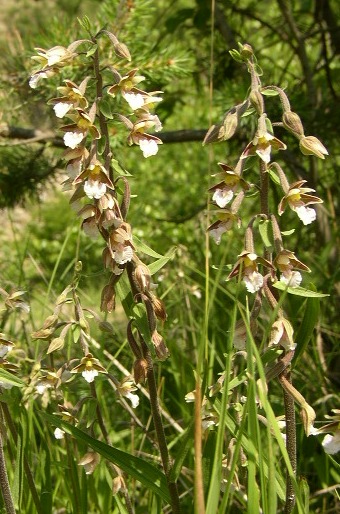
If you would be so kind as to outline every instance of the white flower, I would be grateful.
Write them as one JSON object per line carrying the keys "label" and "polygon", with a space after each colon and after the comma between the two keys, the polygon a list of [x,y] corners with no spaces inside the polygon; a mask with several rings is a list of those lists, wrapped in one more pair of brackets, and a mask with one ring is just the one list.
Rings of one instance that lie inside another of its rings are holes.
{"label": "white flower", "polygon": [[11,384],[8,382],[0,381],[0,388],[5,389],[11,389],[13,386],[13,384]]}
{"label": "white flower", "polygon": [[3,358],[6,354],[12,350],[12,346],[10,345],[1,344],[0,347],[0,358]]}
{"label": "white flower", "polygon": [[84,139],[85,135],[83,132],[66,132],[63,138],[64,140],[65,146],[69,147],[73,149]]}
{"label": "white flower", "polygon": [[232,200],[233,196],[233,191],[229,189],[216,189],[212,198],[220,208],[223,208]]}
{"label": "white flower", "polygon": [[296,271],[290,271],[290,273],[282,274],[281,273],[280,281],[294,288],[300,286],[300,285],[302,281],[302,276],[300,272]]}
{"label": "white flower", "polygon": [[258,291],[263,285],[263,277],[259,272],[255,271],[252,272],[244,276],[243,281],[245,282],[246,288],[250,293],[254,293]]}
{"label": "white flower", "polygon": [[215,241],[216,244],[219,245],[221,241],[221,237],[223,233],[227,231],[227,229],[224,224],[222,224],[220,225],[214,229],[212,229],[209,231],[210,235]]}
{"label": "white flower", "polygon": [[322,445],[326,453],[332,455],[338,453],[340,450],[340,430],[337,430],[334,434],[334,435],[327,434],[323,440]]}
{"label": "white flower", "polygon": [[133,251],[132,247],[128,246],[126,246],[120,245],[123,247],[116,249],[115,249],[113,258],[117,264],[124,264],[127,262],[132,260],[133,256]]}
{"label": "white flower", "polygon": [[90,217],[92,218],[85,219],[82,225],[82,227],[86,235],[93,239],[96,239],[100,234],[98,227],[94,218],[95,217]]}
{"label": "white flower", "polygon": [[162,124],[158,116],[156,115],[149,115],[148,117],[148,121],[150,121],[154,123],[154,128],[155,132],[158,132],[162,130]]}
{"label": "white flower", "polygon": [[143,156],[146,158],[157,154],[158,150],[158,146],[156,141],[147,139],[140,139],[139,143],[138,143],[143,153]]}
{"label": "white flower", "polygon": [[59,428],[56,428],[54,432],[54,435],[56,439],[63,439],[65,434],[65,432]]}
{"label": "white flower", "polygon": [[93,382],[95,377],[98,376],[98,371],[94,369],[85,369],[82,373],[82,375],[87,382],[89,383]]}
{"label": "white flower", "polygon": [[106,190],[106,184],[102,182],[96,180],[92,180],[90,179],[85,182],[84,186],[84,190],[89,199],[99,199],[105,194]]}
{"label": "white flower", "polygon": [[52,385],[45,381],[41,381],[43,382],[39,382],[36,386],[36,389],[37,393],[42,395],[48,388],[52,387]]}
{"label": "white flower", "polygon": [[299,206],[294,208],[298,216],[305,226],[313,222],[316,218],[316,212],[313,208],[307,207],[303,205],[304,206]]}
{"label": "white flower", "polygon": [[130,392],[129,392],[123,395],[131,401],[132,408],[136,408],[139,404],[139,399],[138,395],[134,394]]}
{"label": "white flower", "polygon": [[64,102],[59,102],[55,104],[53,108],[57,117],[59,118],[63,118],[66,114],[72,107],[73,105],[72,103]]}
{"label": "white flower", "polygon": [[122,95],[129,105],[132,110],[136,110],[140,108],[144,105],[144,99],[142,94],[138,93],[131,93],[122,92]]}
{"label": "white flower", "polygon": [[38,84],[39,83],[41,79],[48,78],[49,75],[51,75],[51,73],[41,72],[39,73],[33,74],[30,78],[29,82],[29,86],[33,89],[37,88]]}
{"label": "white flower", "polygon": [[75,179],[80,173],[82,168],[82,162],[79,158],[78,160],[69,163],[66,168],[66,171],[68,175],[71,179]]}

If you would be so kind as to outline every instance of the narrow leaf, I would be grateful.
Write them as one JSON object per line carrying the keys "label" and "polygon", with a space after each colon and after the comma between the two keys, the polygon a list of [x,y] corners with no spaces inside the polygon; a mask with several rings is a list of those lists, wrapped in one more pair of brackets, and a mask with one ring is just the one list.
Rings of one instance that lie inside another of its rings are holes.
{"label": "narrow leaf", "polygon": [[167,487],[166,478],[164,474],[151,464],[144,460],[117,449],[93,438],[84,432],[56,416],[50,415],[42,411],[40,411],[41,416],[46,419],[49,423],[62,429],[66,432],[70,434],[76,439],[85,443],[102,456],[119,467],[126,473],[143,484],[147,489],[152,491],[163,499],[165,502],[170,503],[170,498]]}
{"label": "narrow leaf", "polygon": [[276,281],[273,285],[276,289],[283,291],[287,291],[290,295],[291,294],[308,298],[321,298],[329,296],[329,294],[318,293],[318,292],[312,290],[308,290],[304,288],[300,287],[289,287],[284,283],[280,281]]}
{"label": "narrow leaf", "polygon": [[319,298],[308,298],[306,301],[306,305],[303,319],[300,325],[297,333],[295,339],[297,345],[295,351],[294,357],[292,361],[292,366],[295,366],[297,362],[300,357],[304,352],[312,336],[312,334],[319,317],[320,307],[320,302]]}

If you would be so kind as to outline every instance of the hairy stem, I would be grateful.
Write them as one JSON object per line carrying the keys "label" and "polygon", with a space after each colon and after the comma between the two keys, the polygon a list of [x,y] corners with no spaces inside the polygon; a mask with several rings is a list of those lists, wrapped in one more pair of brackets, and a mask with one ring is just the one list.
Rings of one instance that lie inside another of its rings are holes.
{"label": "hairy stem", "polygon": [[7,471],[4,453],[3,448],[3,442],[2,435],[0,429],[0,485],[4,503],[7,514],[15,514],[15,509],[10,487],[8,479]]}
{"label": "hairy stem", "polygon": [[[108,130],[107,121],[105,117],[100,110],[100,101],[102,98],[103,83],[102,76],[100,71],[99,58],[99,52],[97,47],[93,60],[96,83],[97,111],[99,122],[101,137],[105,137],[105,143],[103,155],[105,168],[109,173],[109,177],[113,183],[114,180],[113,171],[111,164],[112,153],[110,145],[109,131]],[[96,43],[95,39],[94,41],[95,45]]]}
{"label": "hairy stem", "polygon": [[[296,474],[297,462],[296,439],[296,426],[294,402],[293,398],[284,387],[283,391],[285,411],[286,429],[286,445],[287,451],[294,474]],[[295,493],[291,477],[287,471],[286,484],[286,500],[284,513],[289,514],[293,511],[295,503]],[[286,380],[292,385],[292,380],[290,371],[287,367],[279,377],[280,383],[282,380]]]}
{"label": "hairy stem", "polygon": [[161,457],[163,468],[167,481],[169,491],[171,498],[172,514],[180,514],[180,503],[177,485],[171,477],[172,466],[166,441],[159,403],[156,380],[155,379],[153,363],[150,351],[149,350],[144,342],[142,342],[143,352],[145,358],[147,362],[147,378],[149,390],[151,410]]}

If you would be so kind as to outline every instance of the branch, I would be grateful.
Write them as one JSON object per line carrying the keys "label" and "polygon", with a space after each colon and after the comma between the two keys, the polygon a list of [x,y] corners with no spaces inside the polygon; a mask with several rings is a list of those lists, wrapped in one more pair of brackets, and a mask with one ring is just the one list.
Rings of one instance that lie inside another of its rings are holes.
{"label": "branch", "polygon": [[[8,125],[4,123],[0,124],[0,137],[6,139],[13,139],[20,140],[10,144],[6,143],[6,146],[11,146],[29,144],[36,142],[45,143],[50,142],[53,146],[63,148],[65,147],[62,137],[56,136],[54,132],[50,131],[45,132],[32,128],[26,128]],[[157,137],[161,139],[163,143],[176,143],[201,141],[202,142],[207,131],[207,129],[182,129],[184,130],[179,130],[164,132],[161,134],[157,133]],[[5,143],[0,143],[0,146],[5,146]]]}

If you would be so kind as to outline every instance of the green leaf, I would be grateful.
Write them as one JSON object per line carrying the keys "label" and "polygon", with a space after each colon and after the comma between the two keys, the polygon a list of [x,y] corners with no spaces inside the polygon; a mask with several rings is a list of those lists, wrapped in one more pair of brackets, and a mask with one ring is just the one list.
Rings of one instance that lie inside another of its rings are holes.
{"label": "green leaf", "polygon": [[285,236],[289,236],[293,234],[295,231],[294,227],[293,229],[285,231],[281,231],[281,234]]}
{"label": "green leaf", "polygon": [[297,362],[300,357],[304,352],[312,336],[315,326],[318,322],[320,309],[320,302],[319,298],[315,298],[309,297],[306,301],[304,316],[297,333],[295,337],[296,347],[293,360],[292,361],[292,366],[295,366]]}
{"label": "green leaf", "polygon": [[50,415],[40,410],[40,415],[51,424],[62,429],[67,433],[72,435],[76,439],[85,443],[90,446],[93,450],[117,466],[130,476],[139,481],[147,490],[151,490],[161,498],[165,502],[170,503],[170,496],[168,491],[166,479],[165,475],[154,466],[143,459],[139,458],[117,449],[93,438],[84,432],[56,416]]}
{"label": "green leaf", "polygon": [[111,105],[110,101],[106,98],[101,98],[100,102],[99,103],[99,109],[102,114],[107,118],[109,119],[113,119],[113,117]]}
{"label": "green leaf", "polygon": [[268,249],[272,248],[273,244],[270,238],[269,234],[268,229],[271,228],[271,222],[268,220],[261,220],[259,224],[259,232],[261,236],[263,242],[266,248]]}
{"label": "green leaf", "polygon": [[264,88],[266,89],[261,89],[261,94],[265,96],[278,96],[279,94],[279,92],[277,90],[269,88]]}
{"label": "green leaf", "polygon": [[97,49],[97,45],[95,44],[87,51],[86,56],[86,57],[90,57],[91,56],[95,53]]}
{"label": "green leaf", "polygon": [[135,325],[136,325],[144,340],[149,347],[150,351],[154,354],[154,347],[151,338],[151,334],[147,315],[145,306],[141,303],[137,303],[139,304],[134,304],[132,311],[133,312],[133,316],[135,320]]}
{"label": "green leaf", "polygon": [[128,176],[132,177],[132,174],[131,174],[121,166],[119,162],[115,159],[111,159],[111,165],[116,172],[120,175],[124,176]]}
{"label": "green leaf", "polygon": [[230,50],[229,52],[232,58],[237,62],[242,63],[244,62],[240,54],[237,50],[233,49],[234,50]]}
{"label": "green leaf", "polygon": [[176,247],[173,247],[173,248],[169,250],[165,256],[150,264],[148,267],[152,276],[154,274],[157,272],[168,263],[168,261],[172,259],[174,256],[176,252]]}
{"label": "green leaf", "polygon": [[270,177],[275,184],[280,185],[280,180],[278,176],[274,171],[272,168],[269,168],[268,170]]}
{"label": "green leaf", "polygon": [[23,387],[25,384],[22,380],[17,377],[4,369],[0,368],[0,381],[7,384],[11,384],[12,386],[19,387]]}
{"label": "green leaf", "polygon": [[103,155],[105,148],[106,142],[106,138],[103,134],[97,141],[97,152],[99,155]]}
{"label": "green leaf", "polygon": [[318,293],[318,292],[300,287],[289,287],[284,283],[280,281],[276,281],[273,285],[276,289],[283,291],[287,291],[290,295],[291,294],[308,298],[320,298],[330,296],[329,294]]}
{"label": "green leaf", "polygon": [[138,237],[134,236],[133,239],[134,246],[135,246],[137,250],[145,254],[146,255],[157,258],[162,258],[163,256],[153,250],[139,239]]}

